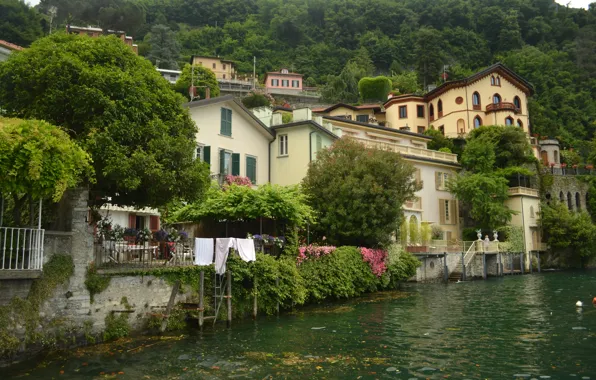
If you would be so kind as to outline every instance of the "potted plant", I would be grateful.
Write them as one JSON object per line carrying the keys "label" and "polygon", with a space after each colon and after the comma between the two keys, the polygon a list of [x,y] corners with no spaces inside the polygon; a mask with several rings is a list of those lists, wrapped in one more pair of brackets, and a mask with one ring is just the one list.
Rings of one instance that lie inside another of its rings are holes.
{"label": "potted plant", "polygon": [[562,168],[566,168],[567,166],[567,164],[566,163],[562,163],[561,166]]}
{"label": "potted plant", "polygon": [[134,243],[136,240],[137,234],[137,230],[133,228],[126,228],[123,233],[123,236],[124,240],[130,243]]}
{"label": "potted plant", "polygon": [[591,164],[589,164],[585,166],[586,169],[591,170],[595,167]]}

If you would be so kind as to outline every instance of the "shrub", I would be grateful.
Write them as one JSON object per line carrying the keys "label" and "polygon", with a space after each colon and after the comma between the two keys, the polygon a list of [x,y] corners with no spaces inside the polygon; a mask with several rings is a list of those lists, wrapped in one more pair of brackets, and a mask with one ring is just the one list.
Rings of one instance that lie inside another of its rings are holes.
{"label": "shrub", "polygon": [[311,258],[315,259],[323,256],[328,255],[336,250],[336,246],[319,246],[311,244],[307,246],[303,246],[299,248],[299,252],[297,260],[298,264],[299,264],[306,260]]}
{"label": "shrub", "polygon": [[104,291],[109,286],[111,278],[107,276],[102,276],[98,274],[94,263],[91,263],[88,268],[86,274],[85,285],[90,294],[90,303],[94,303],[94,296]]}
{"label": "shrub", "polygon": [[324,255],[316,259],[308,260],[304,261],[298,268],[299,272],[307,286],[307,301],[319,302],[325,299],[339,299],[357,296],[366,292],[376,291],[379,286],[379,279],[374,275],[369,266],[364,260],[358,248],[352,247],[339,247],[331,254]]}
{"label": "shrub", "polygon": [[390,286],[393,288],[397,287],[398,283],[401,281],[407,280],[416,274],[416,270],[421,264],[420,260],[410,253],[403,250],[401,246],[397,244],[393,244],[388,248],[387,267],[387,272],[390,276]]}
{"label": "shrub", "polygon": [[265,96],[263,94],[257,93],[252,93],[247,96],[243,98],[242,97],[242,102],[245,107],[250,108],[255,108],[259,107],[268,106],[271,104],[270,100]]}
{"label": "shrub", "polygon": [[392,88],[392,81],[388,78],[384,76],[378,76],[376,77],[365,77],[361,79],[358,83],[358,88],[362,101],[385,101],[388,95]]}
{"label": "shrub", "polygon": [[377,277],[381,277],[385,273],[386,269],[386,264],[387,252],[381,249],[374,249],[361,247],[359,249],[362,256],[363,260],[369,264],[371,270]]}

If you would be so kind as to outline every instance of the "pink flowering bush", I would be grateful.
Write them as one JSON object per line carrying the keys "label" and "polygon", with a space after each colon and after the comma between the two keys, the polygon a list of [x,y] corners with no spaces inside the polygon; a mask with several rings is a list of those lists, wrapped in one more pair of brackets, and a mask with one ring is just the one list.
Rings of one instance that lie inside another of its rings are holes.
{"label": "pink flowering bush", "polygon": [[252,182],[251,181],[248,177],[240,176],[226,175],[224,179],[225,186],[226,185],[230,185],[234,184],[242,186],[252,186]]}
{"label": "pink flowering bush", "polygon": [[359,250],[361,254],[364,261],[368,263],[372,271],[377,277],[381,277],[385,273],[387,269],[386,263],[387,255],[387,251],[380,249],[375,249],[360,247]]}
{"label": "pink flowering bush", "polygon": [[299,254],[297,258],[297,263],[299,264],[308,259],[317,258],[328,255],[336,250],[336,246],[318,246],[311,244],[307,246],[301,246],[299,249]]}

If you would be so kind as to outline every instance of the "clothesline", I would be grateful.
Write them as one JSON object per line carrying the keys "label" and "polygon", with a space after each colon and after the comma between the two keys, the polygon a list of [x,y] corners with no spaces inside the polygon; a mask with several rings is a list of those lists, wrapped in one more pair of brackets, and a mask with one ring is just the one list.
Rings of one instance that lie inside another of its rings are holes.
{"label": "clothesline", "polygon": [[215,262],[215,269],[217,274],[224,274],[226,270],[226,264],[230,249],[235,249],[239,254],[241,259],[246,262],[256,261],[256,254],[253,239],[227,238],[218,238],[214,240],[213,238],[195,238],[195,265],[203,266],[210,265]]}

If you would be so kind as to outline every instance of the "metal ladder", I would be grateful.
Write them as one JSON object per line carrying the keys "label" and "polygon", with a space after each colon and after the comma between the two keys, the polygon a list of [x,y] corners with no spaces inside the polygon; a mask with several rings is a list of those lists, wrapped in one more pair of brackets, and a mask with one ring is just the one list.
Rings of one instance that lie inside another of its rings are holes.
{"label": "metal ladder", "polygon": [[215,314],[213,323],[215,324],[217,320],[221,306],[223,303],[225,295],[227,284],[227,277],[225,273],[221,275],[216,274],[215,272],[214,277],[214,306]]}

